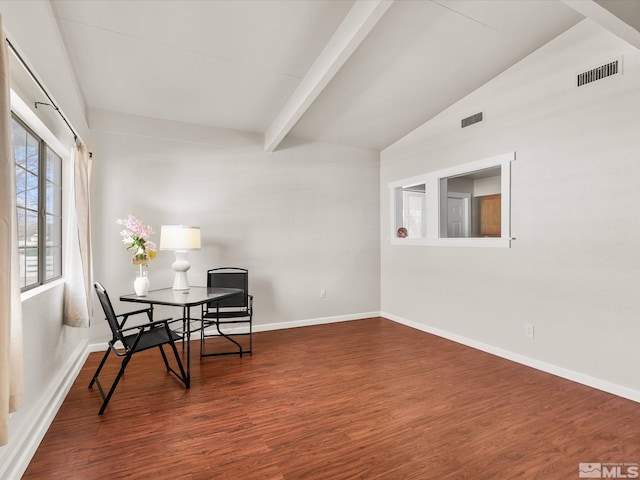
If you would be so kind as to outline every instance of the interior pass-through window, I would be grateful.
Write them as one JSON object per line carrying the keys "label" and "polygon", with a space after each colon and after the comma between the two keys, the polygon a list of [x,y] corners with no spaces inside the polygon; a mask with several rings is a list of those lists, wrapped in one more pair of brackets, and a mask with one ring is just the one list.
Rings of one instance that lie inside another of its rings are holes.
{"label": "interior pass-through window", "polygon": [[467,163],[389,183],[391,202],[391,243],[397,245],[509,247],[511,239],[511,219],[510,206],[511,184],[511,163],[515,158],[515,151],[510,153]]}

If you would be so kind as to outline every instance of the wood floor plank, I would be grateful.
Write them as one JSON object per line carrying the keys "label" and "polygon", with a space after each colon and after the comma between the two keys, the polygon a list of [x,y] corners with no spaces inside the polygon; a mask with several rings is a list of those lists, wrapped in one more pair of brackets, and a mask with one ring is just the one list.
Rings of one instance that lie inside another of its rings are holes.
{"label": "wood floor plank", "polygon": [[[101,403],[98,391],[86,388],[102,354],[91,354],[25,473],[23,479],[183,479],[187,480],[232,479],[267,480],[368,479],[576,479],[580,462],[640,463],[640,404],[593,389],[379,318],[254,334],[254,356],[211,357],[199,361],[193,347],[191,390],[186,390],[164,368],[157,350],[135,355],[103,416],[96,415]],[[104,374],[114,376],[120,363],[112,357]]]}

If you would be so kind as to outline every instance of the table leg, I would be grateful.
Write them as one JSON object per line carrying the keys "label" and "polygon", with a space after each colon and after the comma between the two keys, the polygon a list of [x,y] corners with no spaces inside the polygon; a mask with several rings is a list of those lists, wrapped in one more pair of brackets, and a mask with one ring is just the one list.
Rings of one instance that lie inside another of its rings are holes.
{"label": "table leg", "polygon": [[185,335],[187,344],[186,363],[186,375],[187,379],[186,384],[186,388],[190,388],[190,340],[191,330],[190,307],[186,305],[183,309],[183,318],[186,319],[186,330]]}

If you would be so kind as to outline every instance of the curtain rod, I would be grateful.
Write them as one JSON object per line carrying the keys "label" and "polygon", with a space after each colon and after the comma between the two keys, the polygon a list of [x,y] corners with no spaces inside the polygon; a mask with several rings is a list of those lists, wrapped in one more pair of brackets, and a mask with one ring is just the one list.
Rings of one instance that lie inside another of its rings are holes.
{"label": "curtain rod", "polygon": [[33,80],[48,99],[50,103],[39,102],[35,102],[35,108],[37,109],[39,105],[47,105],[52,107],[62,119],[73,135],[75,141],[77,142],[78,136],[75,131],[54,101],[30,68],[16,49],[8,38],[6,38],[6,42],[13,53],[28,73]]}

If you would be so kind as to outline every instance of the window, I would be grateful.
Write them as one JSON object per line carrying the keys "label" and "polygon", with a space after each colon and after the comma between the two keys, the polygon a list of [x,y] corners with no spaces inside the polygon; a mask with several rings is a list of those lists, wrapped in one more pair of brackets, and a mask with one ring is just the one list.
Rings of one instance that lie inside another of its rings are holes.
{"label": "window", "polygon": [[392,224],[391,243],[399,245],[466,246],[510,247],[510,164],[515,158],[514,152],[390,183]]}
{"label": "window", "polygon": [[395,188],[395,195],[397,196],[396,205],[398,209],[396,216],[396,224],[395,228],[396,234],[399,238],[424,238],[426,235],[426,194],[425,183],[420,184],[403,186]]}
{"label": "window", "polygon": [[51,148],[16,117],[12,119],[12,127],[16,173],[16,195],[21,287],[23,291],[62,277],[62,160]]}
{"label": "window", "polygon": [[440,238],[471,238],[501,237],[501,167],[497,166],[476,171],[439,179],[441,195],[440,204]]}

